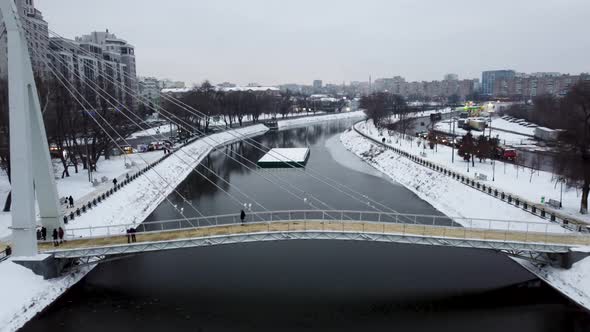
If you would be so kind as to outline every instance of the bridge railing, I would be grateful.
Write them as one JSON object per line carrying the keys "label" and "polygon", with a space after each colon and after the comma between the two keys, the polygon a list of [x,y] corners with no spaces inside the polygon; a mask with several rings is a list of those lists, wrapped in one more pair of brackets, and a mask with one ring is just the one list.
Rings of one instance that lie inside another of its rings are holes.
{"label": "bridge railing", "polygon": [[[297,221],[303,222],[304,226],[301,230],[317,231],[317,224],[309,223],[309,229],[306,222],[311,221],[321,221],[327,224],[340,224],[342,230],[346,230],[349,225],[368,225],[369,229],[378,230],[381,226],[390,224],[409,225],[421,225],[445,228],[460,228],[466,231],[472,230],[483,231],[489,230],[509,232],[519,232],[545,236],[565,234],[573,236],[587,236],[579,233],[572,233],[556,225],[545,222],[531,222],[521,221],[451,217],[436,215],[402,214],[372,211],[324,210],[293,210],[291,211],[275,211],[251,212],[246,217],[244,224],[260,224],[287,223]],[[66,232],[66,239],[97,238],[113,237],[124,235],[131,228],[135,229],[136,234],[147,233],[159,233],[169,231],[204,229],[226,225],[242,225],[239,213],[213,216],[145,222],[140,224],[124,224],[82,228],[69,228]]]}

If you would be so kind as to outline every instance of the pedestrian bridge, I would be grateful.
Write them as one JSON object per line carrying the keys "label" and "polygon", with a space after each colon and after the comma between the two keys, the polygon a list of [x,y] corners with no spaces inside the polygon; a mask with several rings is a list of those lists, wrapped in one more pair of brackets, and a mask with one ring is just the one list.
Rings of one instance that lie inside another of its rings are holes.
{"label": "pedestrian bridge", "polygon": [[[250,212],[243,224],[237,214],[192,218],[111,226],[67,229],[66,242],[55,248],[51,243],[40,243],[39,248],[42,253],[51,254],[58,258],[80,258],[89,262],[141,253],[184,248],[266,241],[307,240],[334,240],[367,241],[488,249],[530,259],[539,259],[540,255],[567,254],[574,249],[590,246],[590,236],[585,233],[573,233],[562,228],[557,224],[484,219],[452,218],[444,216],[352,211],[306,211],[293,211]],[[128,243],[126,232],[130,228],[136,228],[136,242]]]}

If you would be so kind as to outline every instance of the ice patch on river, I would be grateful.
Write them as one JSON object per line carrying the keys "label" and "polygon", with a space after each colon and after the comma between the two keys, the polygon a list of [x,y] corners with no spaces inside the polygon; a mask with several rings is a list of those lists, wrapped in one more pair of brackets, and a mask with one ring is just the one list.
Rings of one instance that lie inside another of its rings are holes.
{"label": "ice patch on river", "polygon": [[398,186],[399,184],[383,173],[372,167],[344,147],[339,138],[341,134],[339,133],[326,140],[325,145],[331,156],[338,164],[355,171],[383,179]]}

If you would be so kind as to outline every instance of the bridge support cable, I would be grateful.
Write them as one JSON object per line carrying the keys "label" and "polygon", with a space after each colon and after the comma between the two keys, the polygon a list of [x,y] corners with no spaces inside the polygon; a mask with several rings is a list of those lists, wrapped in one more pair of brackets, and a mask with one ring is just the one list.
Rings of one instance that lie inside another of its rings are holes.
{"label": "bridge support cable", "polygon": [[[371,204],[371,202],[377,205],[379,205],[393,212],[398,212],[383,204],[372,199],[367,195],[360,193],[349,187],[334,180],[328,178],[329,180],[346,189],[360,196],[366,200],[362,200],[347,193],[340,188],[336,187],[312,174],[311,176],[315,179],[360,202],[364,203],[368,203],[369,206],[375,210],[384,212]],[[241,138],[245,143],[254,147],[255,148],[264,152],[268,152],[258,147],[257,145],[263,146],[263,145],[248,137],[240,133],[236,132],[236,134],[232,133],[236,130],[229,130],[226,132],[237,138]],[[68,41],[58,34],[50,30],[50,33],[70,44],[74,47],[94,57],[96,56]],[[192,111],[184,106],[180,106],[198,118],[207,118],[207,116],[191,107]],[[124,73],[124,76],[132,80],[138,80],[134,78]],[[153,109],[156,109],[147,103],[143,102],[147,106]],[[161,95],[166,99],[173,98],[165,95]],[[193,127],[195,129],[193,124],[188,124],[189,127]],[[316,172],[319,176],[324,177],[324,176]],[[129,88],[122,86],[124,90]],[[255,144],[248,143],[250,141],[254,142]],[[307,168],[305,170],[312,171],[311,169]],[[196,131],[202,133],[200,130],[196,129]],[[278,153],[276,155],[285,157]],[[291,165],[292,169],[297,167]],[[156,111],[162,111],[161,108]],[[218,126],[219,128],[223,128],[223,126]],[[304,172],[304,173],[309,175],[308,172]],[[270,154],[275,154],[274,151]],[[176,116],[172,115],[174,117],[178,119]],[[131,92],[133,95],[135,92]],[[181,101],[177,100],[177,101],[182,103]],[[177,105],[176,101],[174,101]]]}
{"label": "bridge support cable", "polygon": [[[177,158],[191,168],[191,171],[195,172],[227,195],[241,207],[242,207],[242,202],[217,184],[204,174],[194,168],[194,166],[176,154],[172,154]],[[254,202],[264,210],[268,210],[254,198],[245,193],[239,188],[226,180],[221,176],[207,166],[203,165],[203,166],[217,177],[223,182],[234,188],[248,200],[250,200]],[[117,105],[114,104],[104,95],[106,92],[101,93],[89,84],[78,75],[74,74],[77,78],[81,80],[94,92],[112,107],[117,108]],[[122,110],[120,113],[135,125],[141,130],[145,130],[149,128],[143,127],[138,123],[125,114]],[[181,151],[195,162],[200,163],[200,160],[192,156],[182,149],[180,149]],[[138,116],[124,106],[122,107],[135,116]],[[108,97],[113,98],[116,102],[116,99],[109,94]],[[156,136],[148,135],[153,138],[156,139]],[[127,145],[127,140],[123,139]],[[252,213],[256,216],[256,211]],[[57,69],[52,65],[53,69]]]}
{"label": "bridge support cable", "polygon": [[[286,191],[293,196],[299,200],[303,200],[303,198],[298,196],[283,186],[267,178],[263,175],[258,172],[256,168],[249,167],[237,159],[226,153],[222,151],[220,151],[231,159],[237,162],[241,165],[254,172],[268,181],[272,183],[276,186]],[[228,182],[209,168],[203,164],[203,166],[207,169],[214,174],[224,182],[231,186],[234,186]],[[219,144],[221,143],[210,137],[208,137],[202,140],[215,149],[216,146],[212,144],[207,142],[207,140],[212,140]],[[143,122],[143,120],[133,112],[123,105],[124,109],[134,116],[138,118],[139,121]],[[125,116],[142,130],[146,130],[140,124],[133,120],[128,117],[122,112]],[[116,100],[115,98],[103,89],[99,87],[96,83],[92,83],[99,88],[98,89],[102,90],[104,94],[108,94],[111,99]],[[319,202],[330,209],[334,209],[322,201],[312,196],[312,198]],[[184,151],[181,151],[185,154],[194,160],[196,159]],[[303,193],[306,193],[302,189],[295,187],[294,188]],[[244,158],[247,162],[251,163],[255,166],[257,165],[253,162]],[[152,106],[140,100],[146,106],[150,107]],[[173,123],[173,119],[167,118],[164,114],[164,118],[166,118]],[[151,138],[157,138],[152,135],[149,135]],[[159,112],[162,113],[162,109],[158,109]],[[237,188],[243,195],[247,195],[242,192]],[[308,203],[315,208],[311,202]],[[264,208],[259,202],[258,205]],[[80,78],[79,75],[73,74],[76,76]],[[162,135],[159,135],[163,138],[166,138]],[[204,177],[206,175],[200,174],[200,175]],[[289,182],[287,184],[293,187]],[[97,72],[98,76],[101,74]],[[91,89],[95,89],[92,86]],[[269,172],[271,175],[273,174]],[[281,178],[276,177],[279,179]],[[250,199],[252,198],[247,197]]]}
{"label": "bridge support cable", "polygon": [[[362,200],[349,194],[340,188],[336,187],[312,174],[311,177],[327,185],[349,197],[362,203],[367,203],[372,208],[378,211],[385,212],[370,204],[372,202],[377,205],[381,205],[392,212],[398,212],[381,203],[371,199],[371,198],[364,194],[359,193],[348,187],[333,180],[329,179],[340,186],[348,189],[359,195],[363,198]],[[227,133],[242,140],[247,144],[254,147],[254,148],[263,152],[268,153],[257,145],[264,146],[254,140],[240,133],[236,132],[238,135],[232,133],[236,130],[228,130]],[[156,109],[150,104],[142,100],[142,97],[137,98],[135,95],[134,98],[138,100],[148,107],[158,112],[163,115],[163,113],[168,112],[165,109],[161,108]],[[205,134],[197,128],[194,127],[194,124],[188,123],[172,114],[171,115],[172,117],[177,119],[200,134]],[[201,115],[197,114],[181,105],[179,106],[199,118],[207,117],[201,113]],[[94,55],[65,40],[64,41],[86,53],[90,56],[94,56]],[[270,152],[271,155],[278,155],[284,157],[281,153]],[[320,204],[326,206],[330,209],[334,209],[332,207],[322,202]],[[289,166],[299,171],[302,171],[296,167],[290,164]],[[59,38],[64,38],[53,32],[50,32]],[[124,74],[124,75],[130,79],[135,80],[137,79]],[[321,201],[312,195],[311,198],[317,201]],[[129,89],[123,85],[120,87],[129,91]],[[132,91],[129,94],[133,95],[136,93]],[[298,189],[300,191],[305,194],[305,191]],[[255,144],[249,143],[249,141],[255,142]],[[302,173],[309,175],[307,171]],[[165,94],[161,96],[168,98]],[[172,122],[174,121],[170,118],[167,118]],[[119,85],[120,83],[115,82],[113,83]],[[306,169],[312,170],[310,169],[306,167]],[[230,155],[229,157],[233,159]]]}
{"label": "bridge support cable", "polygon": [[[109,138],[118,149],[124,153],[124,151],[115,138],[107,131],[103,125],[95,119],[81,100],[82,100],[90,106],[91,105],[80,92],[69,87],[67,79],[60,75],[46,59],[43,60],[45,64],[56,78],[61,85],[71,94],[77,103],[81,106],[84,111],[99,127]],[[147,173],[145,173],[146,178],[170,204],[188,223],[194,226],[186,217],[182,211],[178,209],[174,203],[170,201],[164,189],[160,190],[160,186],[158,185],[147,176]],[[183,200],[189,201],[179,192],[160,174],[154,169],[152,169],[160,179],[166,183],[166,187],[171,187]],[[98,113],[97,113],[102,120],[122,139],[125,141],[119,133]],[[195,207],[189,202],[189,204],[200,216],[204,217],[204,215]],[[141,159],[147,164],[147,162],[143,157]],[[78,94],[80,98],[75,95]],[[139,170],[138,166],[135,167]]]}
{"label": "bridge support cable", "polygon": [[[63,40],[71,45],[75,48],[79,49],[82,52],[86,53],[90,56],[96,57],[94,55],[72,43],[66,40],[58,34],[52,31],[50,31],[52,34]],[[143,104],[152,109],[161,113],[164,109],[156,109],[148,103],[144,102],[146,101],[141,101]],[[193,124],[188,123],[184,122],[187,126],[192,127],[196,131],[203,134],[199,129],[195,128]],[[331,209],[333,208],[329,206],[322,202],[317,198],[312,195],[311,198],[317,200],[315,201],[320,201],[320,204],[325,205]],[[229,130],[228,133],[235,137],[239,137],[232,133],[233,130]],[[134,80],[138,79],[136,78],[131,78],[128,74],[123,74],[128,78]],[[137,92],[130,91],[132,92],[127,92],[132,95],[136,93]],[[126,86],[121,86],[121,88],[129,90]],[[358,200],[357,198],[353,198],[361,202],[365,203],[365,201]],[[305,193],[305,191],[298,189],[299,190],[303,193]],[[203,117],[197,115],[198,119]],[[172,117],[178,118],[176,116],[172,115]],[[246,141],[247,144],[251,145],[251,144]],[[119,84],[120,83],[114,82],[115,84]],[[245,138],[247,136],[241,135]],[[109,79],[106,76],[105,79]],[[136,97],[135,99],[140,99]],[[180,119],[179,120],[183,121],[184,120]],[[228,157],[232,158],[231,156]]]}

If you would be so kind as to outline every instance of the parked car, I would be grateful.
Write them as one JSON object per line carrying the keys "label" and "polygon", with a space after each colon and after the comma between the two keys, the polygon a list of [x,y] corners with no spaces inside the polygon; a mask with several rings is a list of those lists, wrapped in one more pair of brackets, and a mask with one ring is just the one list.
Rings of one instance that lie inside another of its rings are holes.
{"label": "parked car", "polygon": [[502,159],[512,161],[516,160],[516,150],[512,149],[503,149],[502,154]]}
{"label": "parked car", "polygon": [[122,149],[125,153],[126,154],[133,154],[134,152],[133,148],[130,146],[123,146],[121,147]]}
{"label": "parked car", "polygon": [[148,146],[148,150],[150,151],[161,150],[164,148],[164,144],[161,142],[151,142]]}

